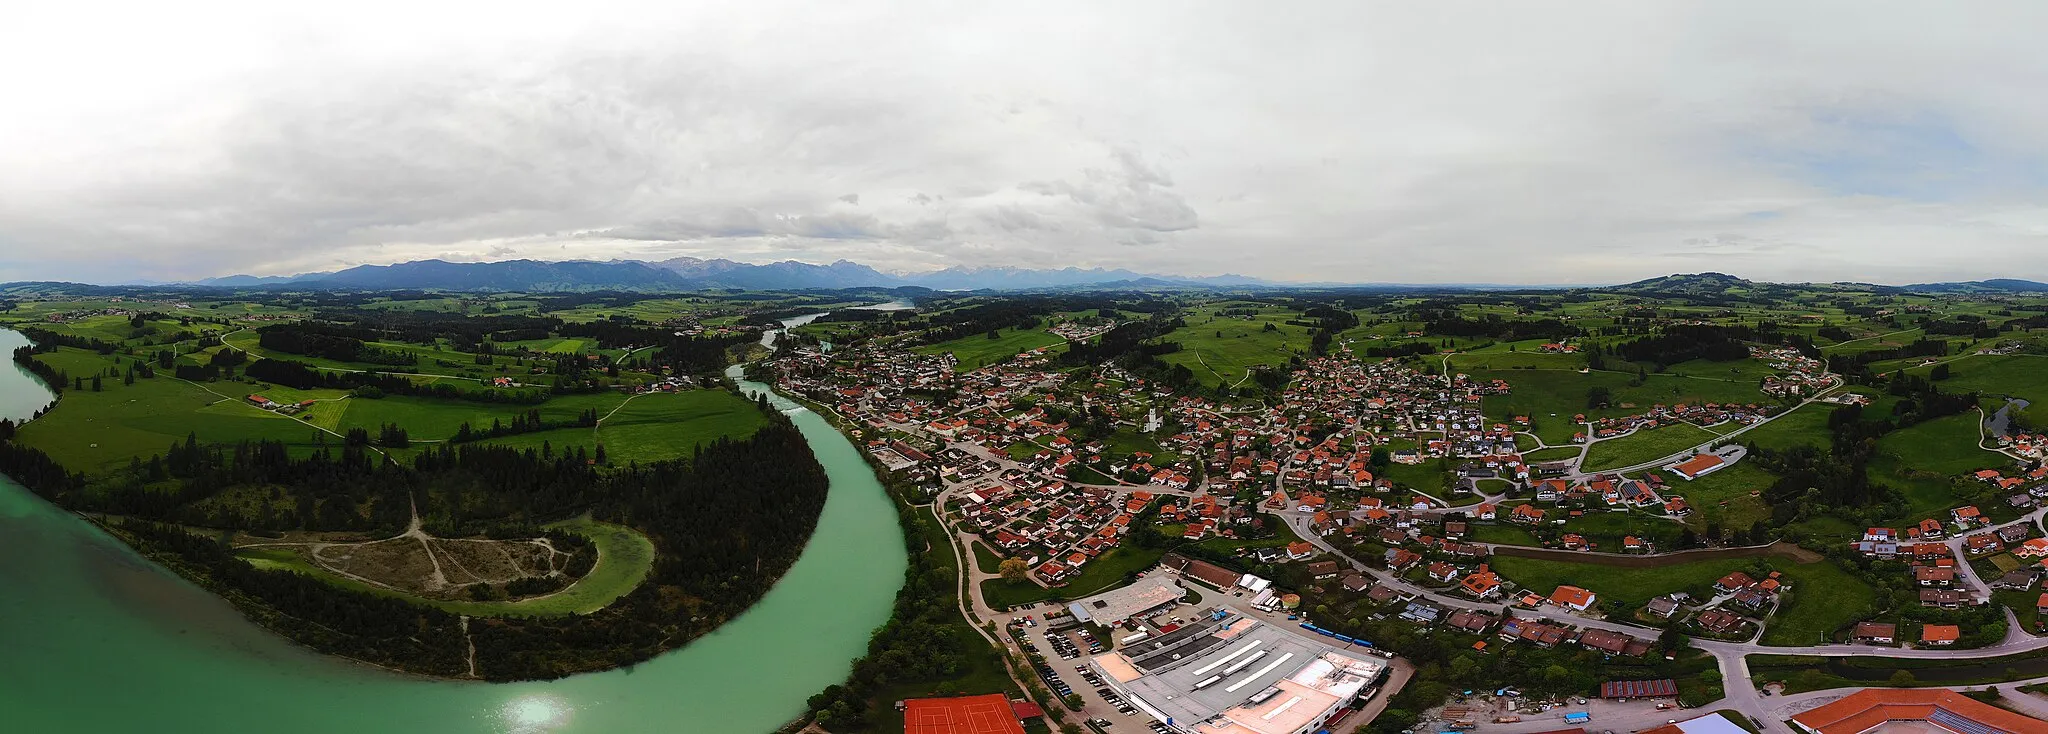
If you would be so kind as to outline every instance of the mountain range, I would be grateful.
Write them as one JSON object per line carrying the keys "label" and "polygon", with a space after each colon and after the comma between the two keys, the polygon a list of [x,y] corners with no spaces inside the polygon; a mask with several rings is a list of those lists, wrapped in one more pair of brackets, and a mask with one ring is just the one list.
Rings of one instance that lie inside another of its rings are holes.
{"label": "mountain range", "polygon": [[1029,269],[1009,267],[954,267],[926,273],[892,274],[843,259],[825,266],[791,260],[764,264],[743,263],[730,260],[680,257],[661,261],[618,260],[549,262],[532,260],[468,263],[426,260],[384,265],[363,265],[339,271],[285,276],[231,275],[186,283],[200,286],[380,289],[423,289],[505,291],[672,290],[726,288],[761,290],[916,286],[940,290],[1001,290],[1082,287],[1124,283],[1175,286],[1257,286],[1274,284],[1254,278],[1232,275],[1193,277],[1139,273],[1123,269]]}
{"label": "mountain range", "polygon": [[1565,288],[1592,288],[1670,297],[1773,299],[1798,286],[1933,293],[2048,293],[2048,283],[2013,278],[1891,286],[1856,283],[1788,284],[1753,281],[1718,272],[1668,275],[1615,286],[1527,286],[1475,284],[1325,283],[1278,283],[1242,275],[1188,276],[1139,273],[1125,269],[1081,268],[1042,269],[958,266],[924,273],[887,273],[863,264],[842,260],[823,265],[790,260],[762,264],[678,256],[667,260],[449,262],[437,260],[359,266],[338,271],[282,276],[233,275],[183,283],[131,283],[127,285],[187,285],[238,288],[257,288],[559,292],[619,290],[648,292],[710,289],[779,290],[920,287],[946,291],[1135,288],[1331,287],[1395,290],[1547,290]]}

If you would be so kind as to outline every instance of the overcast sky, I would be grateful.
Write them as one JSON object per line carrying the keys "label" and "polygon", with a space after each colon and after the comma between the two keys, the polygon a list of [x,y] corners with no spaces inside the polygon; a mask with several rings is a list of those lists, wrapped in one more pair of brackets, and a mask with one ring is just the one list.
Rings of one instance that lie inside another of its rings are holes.
{"label": "overcast sky", "polygon": [[1758,279],[1905,282],[1992,277],[2048,278],[2048,3],[1518,2],[827,2],[455,4],[416,0],[392,4],[29,3],[9,8],[0,46],[0,279],[186,279],[233,273],[285,274],[434,257],[455,260],[723,257],[745,261],[850,259],[886,270],[927,270],[956,265],[1099,266],[1188,275],[1232,273],[1301,281],[1599,283],[1710,269]]}

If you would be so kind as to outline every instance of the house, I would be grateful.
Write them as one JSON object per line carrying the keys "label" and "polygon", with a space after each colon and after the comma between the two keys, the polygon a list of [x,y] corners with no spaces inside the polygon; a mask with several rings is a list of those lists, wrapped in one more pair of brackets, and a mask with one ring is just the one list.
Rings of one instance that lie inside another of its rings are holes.
{"label": "house", "polygon": [[1490,571],[1488,565],[1483,564],[1474,572],[1466,576],[1460,583],[1460,588],[1467,593],[1479,599],[1486,599],[1499,591],[1500,583],[1498,575]]}
{"label": "house", "polygon": [[1545,512],[1531,504],[1522,504],[1514,507],[1510,513],[1510,521],[1520,523],[1528,524],[1541,523],[1545,518]]}
{"label": "house", "polygon": [[1973,556],[1996,552],[2002,549],[2002,545],[1998,537],[1990,532],[1973,534],[1966,539],[1964,544],[1967,553]]}
{"label": "house", "polygon": [[1637,537],[1631,535],[1625,536],[1622,540],[1622,549],[1625,551],[1638,551],[1644,548],[1643,542]]}
{"label": "house", "polygon": [[1701,628],[1718,635],[1726,635],[1734,632],[1741,627],[1744,621],[1742,617],[1733,613],[1719,609],[1710,609],[1697,615],[1695,621]]}
{"label": "house", "polygon": [[1620,654],[1626,650],[1631,639],[1626,635],[1606,630],[1593,629],[1585,631],[1578,640],[1581,645],[1611,654]]}
{"label": "house", "polygon": [[1648,613],[1659,618],[1670,619],[1681,606],[1677,599],[1671,596],[1660,596],[1649,601],[1645,608]]}
{"label": "house", "polygon": [[1932,646],[1944,646],[1951,645],[1959,640],[1960,632],[1959,626],[1946,624],[1928,624],[1923,626],[1921,633],[1922,644]]}
{"label": "house", "polygon": [[1914,574],[1917,584],[1924,587],[1935,586],[1945,587],[1951,585],[1955,578],[1955,570],[1951,568],[1944,568],[1921,566],[1914,569]]}
{"label": "house", "polygon": [[1435,562],[1428,565],[1427,572],[1429,578],[1440,583],[1448,583],[1457,578],[1459,571],[1456,566],[1443,562]]}
{"label": "house", "polygon": [[1421,555],[1405,549],[1396,548],[1388,550],[1385,557],[1389,569],[1397,572],[1404,571],[1422,560]]}
{"label": "house", "polygon": [[2048,538],[2034,538],[2026,541],[2013,548],[2012,552],[2015,556],[2023,558],[2035,558],[2048,556]]}
{"label": "house", "polygon": [[1973,527],[1982,523],[1986,520],[1977,507],[1973,506],[1966,506],[1951,510],[1952,520],[1959,526],[1965,528]]}
{"label": "house", "polygon": [[1586,611],[1596,603],[1597,595],[1585,589],[1567,585],[1560,585],[1548,599],[1552,603],[1576,611]]}
{"label": "house", "polygon": [[2025,590],[2031,588],[2035,580],[2034,571],[2030,568],[2021,568],[2008,572],[1990,583],[1993,588],[2004,589]]}
{"label": "house", "polygon": [[1753,612],[1759,612],[1770,605],[1774,596],[1759,585],[1737,591],[1729,601],[1731,605]]}
{"label": "house", "polygon": [[1948,609],[1960,608],[1963,598],[1957,590],[1928,588],[1919,590],[1920,603],[1924,607],[1930,607]]}
{"label": "house", "polygon": [[1853,641],[1875,644],[1894,644],[1896,631],[1896,625],[1887,623],[1861,622],[1855,626],[1852,636]]}
{"label": "house", "polygon": [[1743,572],[1737,571],[1722,577],[1716,584],[1716,590],[1722,593],[1732,593],[1750,586],[1756,583],[1754,579]]}
{"label": "house", "polygon": [[1364,591],[1372,587],[1373,583],[1372,579],[1364,574],[1355,572],[1351,572],[1344,575],[1339,584],[1346,590],[1355,593]]}
{"label": "house", "polygon": [[1727,462],[1717,455],[1710,453],[1701,453],[1685,461],[1674,464],[1666,468],[1673,473],[1689,481],[1696,479],[1726,466]]}
{"label": "house", "polygon": [[1299,541],[1288,544],[1285,548],[1286,557],[1291,560],[1302,560],[1311,557],[1314,553],[1315,549],[1313,545],[1305,541]]}
{"label": "house", "polygon": [[1305,569],[1310,573],[1313,579],[1320,580],[1336,577],[1339,570],[1338,564],[1334,561],[1321,561],[1305,565]]}
{"label": "house", "polygon": [[1426,626],[1435,624],[1443,615],[1444,608],[1430,603],[1417,601],[1407,605],[1400,614],[1398,618]]}
{"label": "house", "polygon": [[2048,593],[2042,593],[2037,600],[2037,614],[2048,615]]}
{"label": "house", "polygon": [[1446,623],[1451,627],[1476,634],[1485,634],[1498,620],[1494,617],[1482,612],[1466,610],[1461,610],[1451,614]]}

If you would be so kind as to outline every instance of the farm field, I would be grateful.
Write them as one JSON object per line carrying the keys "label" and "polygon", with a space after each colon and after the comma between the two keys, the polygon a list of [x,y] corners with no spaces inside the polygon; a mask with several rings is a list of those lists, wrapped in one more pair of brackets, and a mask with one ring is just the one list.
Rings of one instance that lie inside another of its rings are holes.
{"label": "farm field", "polygon": [[[1196,381],[1206,386],[1234,385],[1245,379],[1254,367],[1284,365],[1292,355],[1306,352],[1310,342],[1310,329],[1285,323],[1288,319],[1300,319],[1299,315],[1291,311],[1264,307],[1255,317],[1214,316],[1205,320],[1193,315],[1187,318],[1187,325],[1168,334],[1163,340],[1181,343],[1181,350],[1159,357],[1170,364],[1184,366],[1194,373]],[[1266,330],[1267,324],[1273,324],[1274,330]]]}
{"label": "farm field", "polygon": [[[1800,445],[1808,445],[1825,449],[1831,444],[1832,440],[1828,424],[1829,414],[1838,407],[1822,403],[1813,403],[1776,417],[1768,423],[1745,432],[1738,437],[1737,442],[1750,446],[1781,450]],[[1871,408],[1866,407],[1865,412],[1871,412]]]}
{"label": "farm field", "polygon": [[1962,476],[1979,469],[2003,467],[2010,462],[2003,455],[1977,447],[1979,413],[1967,412],[1932,420],[1887,434],[1879,440],[1878,447],[1867,468],[1870,480],[1898,488],[1905,495],[1909,519],[1935,515],[1957,504],[1955,485],[1957,481],[1971,481]]}
{"label": "farm field", "polygon": [[601,417],[627,400],[627,395],[609,392],[566,395],[551,398],[539,405],[501,404],[395,395],[376,399],[350,398],[338,402],[339,412],[331,416],[322,411],[308,411],[316,415],[313,422],[340,432],[359,426],[374,432],[388,422],[404,427],[414,441],[438,441],[453,437],[464,422],[477,430],[488,430],[494,420],[509,424],[515,416],[538,408],[543,420],[553,423],[571,423],[585,410],[596,409]]}
{"label": "farm field", "polygon": [[[2048,363],[2048,357],[2021,354],[2008,356],[1967,356],[1948,363],[1951,376],[1937,384],[1945,392],[1979,392],[1989,395],[2008,395],[2028,400],[2032,403],[2048,405]],[[1932,367],[1908,369],[1907,373],[1926,376]]]}
{"label": "farm field", "polygon": [[[1489,370],[1464,370],[1474,378],[1483,380],[1504,379],[1512,388],[1511,394],[1487,396],[1482,406],[1488,417],[1503,421],[1518,415],[1531,417],[1532,431],[1549,444],[1566,444],[1582,427],[1572,422],[1573,415],[1582,413],[1593,419],[1642,413],[1658,402],[1667,405],[1708,402],[1759,403],[1768,401],[1753,382],[1740,383],[1667,374],[1649,374],[1641,386],[1630,386],[1636,375],[1605,370],[1586,373],[1562,369],[1493,369]],[[1588,392],[1597,387],[1610,391],[1609,408],[1588,409]]]}
{"label": "farm field", "polygon": [[689,456],[697,445],[723,437],[742,438],[750,436],[767,422],[750,402],[725,390],[706,389],[679,393],[652,393],[635,397],[602,421],[597,429],[570,427],[503,437],[481,442],[520,448],[540,449],[544,442],[557,451],[578,447],[594,452],[596,444],[602,440],[609,463],[646,462]]}
{"label": "farm field", "polygon": [[964,373],[1032,349],[1062,344],[1061,338],[1039,329],[1026,330],[1007,328],[999,331],[999,338],[991,339],[979,334],[920,347],[916,351],[927,354],[952,353],[958,361],[955,369]]}
{"label": "farm field", "polygon": [[[54,410],[21,427],[18,440],[45,451],[70,470],[97,472],[163,453],[170,445],[194,434],[201,443],[276,440],[307,449],[324,444],[339,445],[341,439],[287,417],[259,409],[241,400],[243,384],[228,383],[212,386],[219,394],[159,372],[159,376],[124,386],[119,378],[102,380],[102,390],[67,390]],[[68,348],[57,353],[67,372],[94,361],[111,366],[112,359]]]}
{"label": "farm field", "polygon": [[1622,468],[1660,459],[1712,440],[1718,435],[1689,424],[1681,423],[1640,430],[1622,437],[1596,442],[1591,445],[1581,468],[1586,471],[1601,471]]}

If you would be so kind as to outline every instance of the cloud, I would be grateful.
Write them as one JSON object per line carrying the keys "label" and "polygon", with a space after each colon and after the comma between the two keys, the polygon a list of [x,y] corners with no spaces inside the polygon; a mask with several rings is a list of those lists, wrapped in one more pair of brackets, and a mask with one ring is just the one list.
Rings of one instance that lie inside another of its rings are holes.
{"label": "cloud", "polygon": [[2033,92],[2048,66],[2035,38],[2048,6],[1992,1],[1961,15],[1934,7],[1738,2],[1473,5],[1307,2],[1276,9],[1217,2],[979,6],[901,1],[824,7],[771,0],[741,4],[600,2],[571,15],[543,5],[371,1],[344,17],[298,18],[260,6],[135,7],[132,21],[109,27],[88,8],[48,4],[0,31],[0,86],[26,115],[0,116],[0,280],[192,278],[235,272],[288,273],[443,255],[456,259],[691,256],[860,262],[907,271],[966,265],[1117,267],[1194,274],[1232,272],[1305,281],[1616,282],[1702,266],[1756,278],[1908,282],[1950,277],[2047,277],[2048,167],[2048,99]]}

